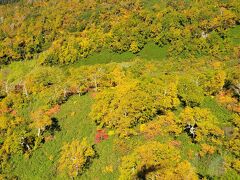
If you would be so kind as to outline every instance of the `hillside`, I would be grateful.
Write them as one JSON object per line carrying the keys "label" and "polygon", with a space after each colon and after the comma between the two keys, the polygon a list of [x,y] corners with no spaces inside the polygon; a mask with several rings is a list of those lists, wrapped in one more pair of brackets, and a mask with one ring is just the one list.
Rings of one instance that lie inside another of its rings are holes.
{"label": "hillside", "polygon": [[240,2],[236,0],[205,0],[199,1],[177,0],[61,0],[19,0],[0,3],[0,179],[37,179],[91,179],[95,180],[118,179],[124,180],[133,179],[240,179],[240,62]]}

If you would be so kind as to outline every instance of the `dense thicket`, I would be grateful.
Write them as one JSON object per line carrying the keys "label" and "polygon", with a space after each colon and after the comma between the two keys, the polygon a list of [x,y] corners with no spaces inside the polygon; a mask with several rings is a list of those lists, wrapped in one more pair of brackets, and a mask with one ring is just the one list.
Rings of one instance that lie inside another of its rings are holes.
{"label": "dense thicket", "polygon": [[13,61],[17,61],[27,59],[32,59],[35,55],[39,55],[39,61],[44,64],[68,64],[82,59],[93,53],[106,48],[116,52],[122,52],[129,51],[137,54],[144,46],[147,42],[152,41],[161,46],[169,46],[168,55],[173,57],[179,55],[186,57],[208,55],[218,56],[229,55],[233,50],[226,33],[227,29],[239,23],[239,12],[240,6],[238,0],[218,1],[213,0],[195,1],[169,0],[156,3],[142,0],[134,1],[118,1],[114,0],[104,1],[81,1],[77,0],[65,1],[58,1],[54,0],[46,1],[29,1],[25,0],[18,3],[12,6],[0,6],[0,63],[5,64]]}

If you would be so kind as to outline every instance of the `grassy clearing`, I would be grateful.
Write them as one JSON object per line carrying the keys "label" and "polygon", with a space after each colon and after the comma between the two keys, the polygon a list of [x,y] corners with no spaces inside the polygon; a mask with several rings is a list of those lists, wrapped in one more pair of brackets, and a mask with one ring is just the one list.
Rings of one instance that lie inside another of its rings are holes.
{"label": "grassy clearing", "polygon": [[167,51],[168,47],[166,47],[168,46],[160,47],[157,45],[153,43],[150,43],[146,44],[144,48],[137,54],[139,57],[147,60],[151,60],[160,61],[167,58]]}
{"label": "grassy clearing", "polygon": [[201,107],[203,108],[207,108],[211,110],[214,115],[218,118],[220,124],[223,126],[229,123],[229,119],[230,121],[232,117],[232,113],[217,103],[215,99],[208,96],[208,97],[205,98]]}
{"label": "grassy clearing", "polygon": [[[152,1],[146,0],[142,0],[143,6],[145,8],[149,10],[153,10],[155,5],[160,2],[158,1],[160,0],[150,0]],[[162,2],[161,3],[162,8],[166,7],[165,6],[164,1]]]}
{"label": "grassy clearing", "polygon": [[[13,174],[19,176],[20,179],[32,180],[51,179],[55,176],[55,179],[66,179],[66,177],[62,177],[56,176],[56,167],[59,157],[61,148],[65,142],[70,142],[74,139],[82,140],[85,136],[91,144],[94,144],[94,140],[96,131],[96,127],[94,123],[90,120],[88,116],[92,102],[90,95],[81,96],[77,96],[77,95],[70,98],[66,103],[61,106],[61,111],[55,116],[61,128],[61,131],[55,132],[55,136],[53,141],[47,142],[34,152],[30,158],[23,157],[22,155],[17,155],[12,158],[12,161],[15,165],[15,169],[13,170]],[[95,146],[98,156],[93,162],[88,170],[81,176],[77,177],[77,179],[94,179],[98,180],[113,179],[117,179],[118,175],[118,168],[120,161],[120,155],[114,150],[114,140],[117,138],[111,135],[110,138],[96,145]],[[108,168],[113,169],[108,172]]]}
{"label": "grassy clearing", "polygon": [[228,31],[227,35],[228,35],[230,39],[234,46],[235,45],[240,45],[240,25],[238,25]]}
{"label": "grassy clearing", "polygon": [[72,65],[77,67],[79,66],[88,65],[101,64],[105,64],[113,62],[122,62],[129,61],[135,57],[136,57],[135,54],[134,54],[130,52],[125,52],[120,54],[118,53],[111,52],[107,50],[104,50],[98,53],[94,53],[88,57]]}
{"label": "grassy clearing", "polygon": [[[17,82],[21,81],[22,77],[23,77],[28,73],[32,71],[37,65],[37,61],[33,60],[34,61],[28,61],[14,62],[6,66],[0,67],[0,71],[4,72],[4,75],[8,76],[8,79],[9,83],[16,82]],[[2,77],[3,79],[7,77]]]}
{"label": "grassy clearing", "polygon": [[101,64],[105,64],[113,62],[117,62],[117,63],[130,61],[136,58],[140,58],[148,60],[162,61],[160,60],[166,59],[167,55],[167,46],[163,47],[160,47],[152,42],[149,43],[145,45],[145,46],[139,53],[135,54],[131,53],[132,52],[116,53],[112,52],[108,50],[104,50],[98,53],[95,53],[84,59],[70,66],[78,67],[79,66],[88,65]]}
{"label": "grassy clearing", "polygon": [[93,122],[88,118],[88,114],[90,110],[91,102],[91,98],[88,96],[75,96],[71,98],[66,104],[62,105],[61,110],[56,116],[56,117],[61,128],[61,131],[57,132],[56,133],[53,141],[46,142],[42,147],[36,150],[28,160],[22,156],[15,156],[12,161],[15,163],[16,167],[13,173],[17,175],[22,179],[51,179],[55,172],[55,167],[59,157],[60,150],[62,146],[65,142],[69,142],[75,139],[81,140],[83,137],[87,137],[88,141],[92,144],[94,140],[94,136],[96,128]]}

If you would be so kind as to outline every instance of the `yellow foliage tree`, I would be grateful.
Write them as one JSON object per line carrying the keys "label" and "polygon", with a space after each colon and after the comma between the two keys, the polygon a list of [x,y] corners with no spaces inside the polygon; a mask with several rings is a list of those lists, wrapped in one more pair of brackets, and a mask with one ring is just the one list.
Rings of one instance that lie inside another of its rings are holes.
{"label": "yellow foliage tree", "polygon": [[178,98],[177,89],[178,79],[179,78],[175,77],[162,76],[158,78],[153,78],[145,85],[146,87],[146,89],[149,93],[154,98],[154,102],[155,106],[158,110],[165,111],[176,108],[180,103],[180,102]]}
{"label": "yellow foliage tree", "polygon": [[179,122],[182,126],[184,130],[188,130],[189,134],[198,142],[210,141],[213,143],[220,144],[221,142],[222,141],[218,138],[224,135],[224,132],[218,126],[218,121],[216,117],[207,109],[205,109],[197,107],[194,108],[186,107],[180,115],[180,122]]}
{"label": "yellow foliage tree", "polygon": [[46,127],[51,125],[52,123],[51,117],[45,113],[47,112],[42,108],[41,108],[36,111],[32,113],[31,112],[31,116],[33,123],[32,121],[31,127],[37,128],[38,130],[38,136],[40,136],[43,131],[44,131]]}
{"label": "yellow foliage tree", "polygon": [[233,130],[233,133],[230,138],[228,142],[227,141],[227,146],[230,151],[233,152],[234,155],[238,157],[240,157],[240,116],[236,114],[235,116],[234,114],[233,121],[235,126]]}
{"label": "yellow foliage tree", "polygon": [[150,122],[145,124],[145,126],[142,130],[142,132],[146,138],[153,138],[158,135],[164,136],[169,134],[173,134],[177,135],[181,133],[182,129],[178,126],[176,122],[176,118],[172,112],[167,112],[166,115],[159,116],[154,120]]}
{"label": "yellow foliage tree", "polygon": [[132,154],[123,157],[121,165],[119,169],[120,174],[119,180],[143,179],[161,179],[166,180],[173,179],[171,180],[178,179],[182,180],[186,179],[197,180],[197,175],[194,169],[188,161],[183,161],[181,158],[179,150],[178,150],[172,146],[153,141],[154,142],[149,142],[141,146],[135,148]]}
{"label": "yellow foliage tree", "polygon": [[81,175],[88,164],[94,158],[95,154],[95,152],[92,146],[89,145],[85,137],[81,142],[77,140],[73,140],[72,142],[66,144],[62,147],[61,152],[60,158],[58,163],[58,167],[57,169],[60,174],[65,174],[65,173],[72,178],[77,177],[75,176]]}
{"label": "yellow foliage tree", "polygon": [[117,129],[117,133],[118,133],[124,136],[132,132],[132,128],[139,124],[144,123],[152,119],[152,117],[156,114],[156,110],[154,106],[154,101],[152,97],[141,87],[141,83],[136,80],[129,80],[125,82],[125,83],[113,88],[109,90],[105,90],[99,93],[96,97],[96,102],[93,106],[90,115],[95,122],[101,126],[108,126],[106,127]]}

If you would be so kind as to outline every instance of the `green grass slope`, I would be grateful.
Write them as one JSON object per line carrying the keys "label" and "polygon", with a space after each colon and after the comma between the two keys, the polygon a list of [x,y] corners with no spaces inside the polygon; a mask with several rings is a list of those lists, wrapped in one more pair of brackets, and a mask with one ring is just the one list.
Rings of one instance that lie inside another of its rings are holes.
{"label": "green grass slope", "polygon": [[[92,102],[90,95],[80,96],[77,95],[70,98],[65,104],[61,106],[60,112],[55,116],[58,121],[61,131],[55,133],[54,140],[47,142],[40,148],[35,151],[34,152],[31,157],[27,158],[22,156],[15,156],[11,162],[15,164],[15,168],[13,174],[18,176],[21,179],[27,180],[31,180],[52,179],[54,176],[54,179],[66,179],[66,177],[61,177],[57,175],[56,171],[56,167],[60,153],[61,148],[64,143],[70,142],[74,139],[82,140],[85,136],[93,145],[96,131],[96,127],[95,125],[88,116]],[[101,180],[108,179],[117,179],[118,175],[118,168],[120,161],[120,156],[113,151],[114,141],[114,137],[111,135],[109,139],[100,143],[95,146],[97,154],[97,157],[90,166],[90,168],[81,176],[77,179],[97,179]],[[108,167],[113,170],[108,171]]]}
{"label": "green grass slope", "polygon": [[66,142],[69,142],[75,139],[81,140],[83,137],[87,137],[89,141],[93,142],[94,140],[95,127],[93,123],[89,120],[88,115],[90,109],[91,103],[91,98],[88,96],[75,96],[70,98],[68,102],[61,106],[61,111],[56,115],[56,119],[57,119],[62,131],[56,132],[54,140],[47,142],[40,148],[35,151],[29,159],[24,157],[20,156],[15,157],[13,161],[16,163],[16,168],[13,173],[17,175],[22,179],[51,179],[51,178],[55,172],[55,166],[57,161],[59,157],[59,153],[63,144]]}

